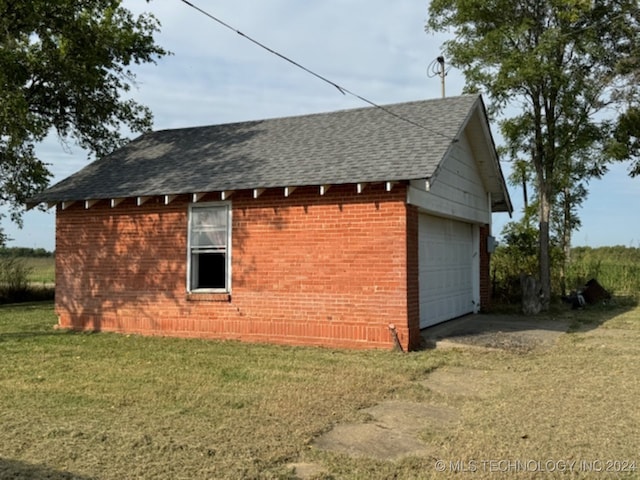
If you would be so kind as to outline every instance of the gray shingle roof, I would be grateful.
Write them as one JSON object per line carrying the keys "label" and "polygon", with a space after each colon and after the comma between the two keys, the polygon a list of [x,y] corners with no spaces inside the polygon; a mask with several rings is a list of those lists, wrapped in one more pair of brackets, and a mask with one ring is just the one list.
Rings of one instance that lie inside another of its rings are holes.
{"label": "gray shingle roof", "polygon": [[465,124],[476,103],[481,101],[477,94],[448,98],[387,105],[385,109],[426,127],[420,128],[373,107],[285,118],[150,132],[135,139],[122,148],[96,161],[33,198],[30,203],[53,202],[262,188],[419,179],[430,177]]}

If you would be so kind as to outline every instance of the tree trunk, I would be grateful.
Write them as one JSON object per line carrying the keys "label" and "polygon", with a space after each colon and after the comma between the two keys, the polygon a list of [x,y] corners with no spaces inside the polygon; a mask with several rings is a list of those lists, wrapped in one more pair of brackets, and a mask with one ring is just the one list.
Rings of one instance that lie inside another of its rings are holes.
{"label": "tree trunk", "polygon": [[543,188],[540,188],[540,213],[539,236],[539,267],[541,290],[541,309],[546,312],[549,308],[551,293],[551,272],[550,249],[550,221],[551,207],[548,189],[546,185],[542,185]]}
{"label": "tree trunk", "polygon": [[562,244],[563,256],[560,271],[560,280],[561,294],[565,297],[567,290],[566,279],[568,267],[570,263],[572,222],[571,221],[571,193],[569,187],[565,187],[563,197],[563,217],[561,238]]}
{"label": "tree trunk", "polygon": [[536,181],[539,197],[539,276],[541,291],[541,309],[547,311],[549,307],[551,290],[550,238],[550,225],[552,192],[553,170],[552,159],[547,158],[547,151],[545,147],[543,130],[542,97],[542,92],[538,91],[532,98],[534,113],[535,143],[532,160],[536,171]]}
{"label": "tree trunk", "polygon": [[533,315],[538,314],[541,310],[540,283],[532,276],[524,274],[521,274],[520,278],[522,293],[522,312],[526,315]]}
{"label": "tree trunk", "polygon": [[528,201],[527,182],[526,175],[523,169],[522,178],[523,197],[525,213],[528,207]]}

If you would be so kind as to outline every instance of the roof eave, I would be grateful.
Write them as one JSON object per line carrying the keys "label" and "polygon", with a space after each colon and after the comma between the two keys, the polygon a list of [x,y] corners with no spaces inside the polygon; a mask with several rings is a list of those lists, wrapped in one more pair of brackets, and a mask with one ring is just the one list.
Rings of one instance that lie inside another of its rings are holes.
{"label": "roof eave", "polygon": [[164,204],[170,203],[177,197],[181,195],[187,195],[194,204],[205,195],[212,194],[219,194],[222,200],[228,199],[237,191],[251,191],[253,198],[259,198],[266,190],[281,189],[285,197],[290,196],[297,188],[310,187],[318,188],[318,194],[325,195],[333,186],[354,185],[356,193],[360,194],[371,184],[383,184],[385,191],[390,192],[395,185],[408,182],[409,180],[395,178],[382,180],[378,179],[369,179],[361,181],[345,182],[331,182],[282,185],[264,187],[262,186],[237,188],[226,188],[208,190],[172,192],[141,192],[136,194],[123,196],[102,196],[98,195],[89,197],[56,196],[44,194],[32,197],[24,203],[28,211],[45,203],[49,209],[61,203],[63,210],[73,203],[84,203],[86,210],[100,201],[109,201],[113,208],[126,199],[136,199],[136,203],[139,207],[150,198],[157,197],[164,198]]}

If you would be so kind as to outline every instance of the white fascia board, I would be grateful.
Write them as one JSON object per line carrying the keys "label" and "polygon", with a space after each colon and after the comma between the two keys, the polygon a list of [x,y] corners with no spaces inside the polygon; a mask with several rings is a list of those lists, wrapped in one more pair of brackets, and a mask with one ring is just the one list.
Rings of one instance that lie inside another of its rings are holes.
{"label": "white fascia board", "polygon": [[485,224],[490,224],[491,220],[491,213],[466,205],[456,203],[436,195],[421,188],[417,188],[412,180],[412,183],[407,190],[407,204],[414,205],[418,207],[422,212],[463,221],[470,223]]}

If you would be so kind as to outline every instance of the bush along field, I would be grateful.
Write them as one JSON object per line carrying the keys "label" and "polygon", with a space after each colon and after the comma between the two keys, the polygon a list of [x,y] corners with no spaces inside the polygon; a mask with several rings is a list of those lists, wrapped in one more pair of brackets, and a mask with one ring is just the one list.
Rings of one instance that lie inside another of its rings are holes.
{"label": "bush along field", "polygon": [[43,249],[32,249],[31,248],[0,248],[0,303],[10,303],[53,299],[55,278],[55,261],[54,254]]}
{"label": "bush along field", "polygon": [[[620,246],[611,247],[575,247],[571,249],[563,279],[560,266],[564,259],[561,252],[557,249],[552,251],[552,289],[555,295],[565,294],[582,289],[589,280],[594,279],[619,301],[630,300],[634,301],[640,297],[640,248]],[[537,276],[537,247],[535,241],[519,238],[517,242],[498,246],[491,258],[491,277],[494,299],[499,303],[518,303],[520,299],[520,274],[525,273]],[[563,283],[566,291],[562,292]]]}

